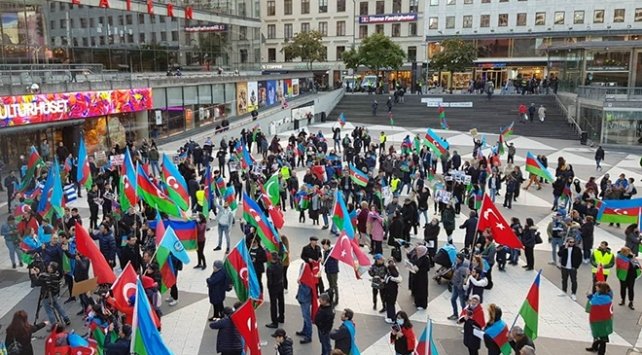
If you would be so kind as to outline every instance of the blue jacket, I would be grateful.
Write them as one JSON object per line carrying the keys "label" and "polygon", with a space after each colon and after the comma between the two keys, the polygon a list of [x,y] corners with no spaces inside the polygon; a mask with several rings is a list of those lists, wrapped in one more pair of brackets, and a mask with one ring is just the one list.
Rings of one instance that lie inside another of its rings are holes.
{"label": "blue jacket", "polygon": [[53,245],[47,243],[43,251],[42,255],[45,265],[53,261],[57,263],[62,271],[63,250],[59,244]]}
{"label": "blue jacket", "polygon": [[115,240],[112,232],[110,231],[105,234],[98,233],[96,234],[92,234],[92,238],[99,241],[99,247],[101,252],[105,257],[107,261],[114,261],[115,259],[117,249]]}
{"label": "blue jacket", "polygon": [[216,272],[213,272],[211,276],[205,281],[207,281],[209,300],[211,304],[223,304],[226,294],[226,292],[229,282],[228,278],[224,270],[220,270]]}
{"label": "blue jacket", "polygon": [[242,343],[242,339],[236,328],[233,323],[229,317],[225,317],[225,318],[212,322],[209,325],[211,329],[219,329],[217,340],[217,347],[216,349],[217,353],[227,352],[242,351],[243,347]]}
{"label": "blue jacket", "polygon": [[339,272],[339,269],[338,260],[334,258],[329,257],[329,255],[330,251],[324,251],[325,265],[325,272],[328,274],[335,274]]}

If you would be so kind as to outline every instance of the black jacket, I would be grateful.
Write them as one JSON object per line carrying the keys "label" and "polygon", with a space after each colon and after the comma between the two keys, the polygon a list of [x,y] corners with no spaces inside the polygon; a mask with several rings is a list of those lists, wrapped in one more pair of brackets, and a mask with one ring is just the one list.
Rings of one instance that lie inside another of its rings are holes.
{"label": "black jacket", "polygon": [[278,354],[281,355],[293,355],[293,342],[291,338],[287,337],[286,337],[282,343],[278,345]]}
{"label": "black jacket", "polygon": [[573,248],[562,247],[558,252],[558,256],[560,257],[560,262],[563,269],[568,261],[569,254],[571,258],[571,266],[575,269],[579,268],[582,262],[582,252],[580,248],[576,246],[571,247]]}
{"label": "black jacket", "polygon": [[257,273],[261,273],[261,274],[265,272],[265,268],[264,264],[267,260],[267,256],[264,248],[259,246],[260,247],[249,249],[249,253],[252,259],[254,268],[256,272]]}
{"label": "black jacket", "polygon": [[332,329],[334,318],[334,314],[333,307],[330,305],[325,306],[321,305],[318,310],[315,317],[314,322],[319,330],[324,333],[329,333]]}
{"label": "black jacket", "polygon": [[531,228],[526,228],[523,230],[522,237],[522,244],[526,247],[534,247],[536,243],[536,234],[539,233],[537,229]]}
{"label": "black jacket", "polygon": [[314,260],[315,261],[319,260],[320,261],[322,257],[321,249],[318,245],[314,248],[309,244],[303,247],[301,255],[301,259],[305,261],[306,262],[310,262],[310,260]]}
{"label": "black jacket", "polygon": [[333,330],[330,334],[331,339],[335,340],[335,348],[340,350],[346,354],[350,354],[351,346],[352,346],[351,337],[349,332],[347,328],[343,324],[337,329]]}
{"label": "black jacket", "polygon": [[131,341],[130,339],[118,338],[115,342],[111,343],[111,337],[105,337],[104,355],[130,355],[130,347]]}
{"label": "black jacket", "polygon": [[267,285],[268,289],[273,290],[278,290],[283,288],[283,265],[279,262],[275,263],[269,262],[266,273],[267,277]]}

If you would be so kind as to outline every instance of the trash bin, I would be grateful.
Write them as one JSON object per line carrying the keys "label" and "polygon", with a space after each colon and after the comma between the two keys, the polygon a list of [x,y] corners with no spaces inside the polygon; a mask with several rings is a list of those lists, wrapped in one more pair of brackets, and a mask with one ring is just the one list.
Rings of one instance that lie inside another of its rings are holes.
{"label": "trash bin", "polygon": [[583,145],[587,145],[588,137],[588,132],[584,131],[583,130],[580,134],[580,144]]}

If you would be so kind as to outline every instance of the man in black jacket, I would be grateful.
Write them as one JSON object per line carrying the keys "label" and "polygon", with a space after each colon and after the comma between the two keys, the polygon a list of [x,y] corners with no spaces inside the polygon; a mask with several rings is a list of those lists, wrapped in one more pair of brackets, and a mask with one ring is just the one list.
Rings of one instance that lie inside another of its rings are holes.
{"label": "man in black jacket", "polygon": [[284,323],[284,294],[283,271],[283,267],[278,252],[271,252],[271,259],[266,271],[268,292],[270,300],[270,309],[271,323],[265,326],[269,328],[278,328],[278,323]]}
{"label": "man in black jacket", "polygon": [[345,324],[347,322],[351,322],[354,315],[354,313],[350,308],[345,308],[341,316],[341,319],[343,323],[338,329],[333,330],[330,334],[331,339],[335,340],[335,349],[340,349],[344,354],[349,354],[352,347],[352,337],[349,330]]}
{"label": "man in black jacket", "polygon": [[565,247],[560,249],[557,254],[560,258],[562,281],[562,289],[565,294],[567,293],[567,284],[569,276],[571,280],[571,297],[574,302],[576,300],[577,282],[577,270],[582,262],[582,252],[580,248],[575,245],[575,240],[572,236],[566,239]]}
{"label": "man in black jacket", "polygon": [[326,293],[322,293],[319,297],[320,304],[314,320],[318,330],[318,334],[322,349],[321,355],[329,355],[331,351],[331,344],[330,333],[332,329],[334,318],[334,314],[333,307],[331,303],[330,296]]}
{"label": "man in black jacket", "polygon": [[471,210],[469,214],[469,218],[463,224],[458,227],[461,229],[466,229],[465,238],[465,248],[469,248],[473,247],[476,231],[477,233],[477,222],[478,224],[477,211]]}
{"label": "man in black jacket", "polygon": [[[131,326],[125,324],[120,328],[118,333],[119,337],[113,343],[110,336],[105,337],[105,342],[104,349],[106,354],[113,355],[129,355],[130,353],[131,336],[132,330]],[[110,332],[114,330],[114,323],[111,323],[109,327]]]}
{"label": "man in black jacket", "polygon": [[[322,252],[321,248],[318,244],[318,236],[310,236],[309,239],[310,243],[302,248],[301,258],[304,262],[308,263],[311,261],[317,261],[321,262],[322,258]],[[318,293],[320,294],[324,292],[324,285],[322,279],[323,278],[319,278],[318,287]]]}

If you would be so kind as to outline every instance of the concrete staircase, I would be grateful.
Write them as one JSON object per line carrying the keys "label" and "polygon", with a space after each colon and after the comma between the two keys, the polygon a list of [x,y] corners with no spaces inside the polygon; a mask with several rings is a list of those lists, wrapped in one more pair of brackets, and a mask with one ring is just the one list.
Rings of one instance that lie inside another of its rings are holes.
{"label": "concrete staircase", "polygon": [[[568,124],[562,111],[556,103],[554,96],[536,95],[494,95],[489,102],[485,95],[464,95],[460,94],[428,95],[414,95],[406,94],[404,103],[395,104],[392,111],[394,116],[395,125],[406,127],[429,127],[439,129],[440,125],[436,107],[428,107],[421,102],[421,98],[430,97],[442,97],[444,102],[473,102],[473,108],[446,108],[446,119],[451,130],[467,131],[475,127],[479,132],[498,133],[501,126],[506,126],[515,120],[515,134],[536,137],[574,140],[579,138]],[[328,120],[336,120],[339,114],[343,112],[348,122],[355,124],[389,124],[386,103],[389,95],[374,95],[346,93],[344,97],[329,115]],[[522,102],[528,107],[533,102],[538,108],[541,103],[547,108],[547,115],[544,123],[539,122],[536,115],[534,123],[521,124],[518,115],[518,107]],[[371,104],[375,98],[378,103],[377,117],[372,115]]]}

